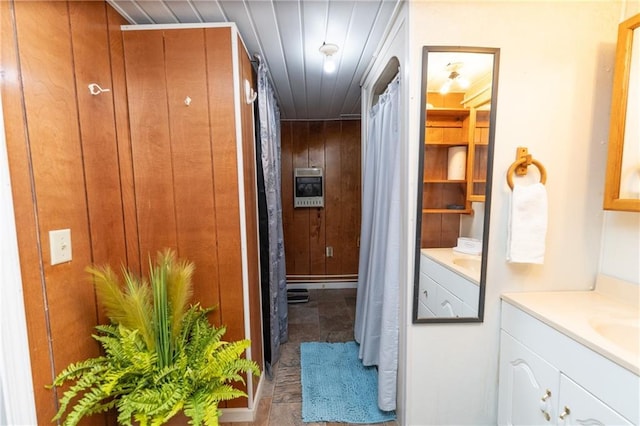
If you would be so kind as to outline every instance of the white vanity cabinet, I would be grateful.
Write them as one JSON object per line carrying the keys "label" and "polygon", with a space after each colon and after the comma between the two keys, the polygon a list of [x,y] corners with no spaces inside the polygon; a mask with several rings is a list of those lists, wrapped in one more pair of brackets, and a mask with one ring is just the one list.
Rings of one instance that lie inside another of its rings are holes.
{"label": "white vanity cabinet", "polygon": [[501,332],[498,425],[637,425],[640,417],[638,405],[640,379],[637,375],[604,357],[516,307],[502,300],[502,328]]}
{"label": "white vanity cabinet", "polygon": [[420,269],[418,313],[420,317],[436,317],[440,318],[471,317],[477,316],[479,292],[478,284],[469,280],[424,254],[421,256]]}

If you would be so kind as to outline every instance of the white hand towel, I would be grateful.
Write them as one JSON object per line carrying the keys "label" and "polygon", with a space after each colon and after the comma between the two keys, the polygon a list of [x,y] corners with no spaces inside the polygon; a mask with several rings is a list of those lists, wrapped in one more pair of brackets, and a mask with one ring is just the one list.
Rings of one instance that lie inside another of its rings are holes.
{"label": "white hand towel", "polygon": [[519,185],[515,184],[512,193],[510,213],[510,220],[508,234],[507,261],[514,263],[525,263],[542,264],[544,260],[547,223],[547,193],[544,185],[540,183],[528,185]]}

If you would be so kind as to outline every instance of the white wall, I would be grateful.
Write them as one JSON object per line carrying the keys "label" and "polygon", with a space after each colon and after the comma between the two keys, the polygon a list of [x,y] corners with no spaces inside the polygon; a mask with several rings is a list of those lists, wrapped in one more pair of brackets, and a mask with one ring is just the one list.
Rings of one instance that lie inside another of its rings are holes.
{"label": "white wall", "polygon": [[[610,98],[617,25],[621,18],[623,3],[613,1],[577,1],[513,2],[502,1],[442,2],[411,1],[410,6],[410,47],[412,62],[410,113],[410,140],[418,141],[421,49],[423,45],[452,45],[497,47],[501,49],[491,221],[484,324],[412,325],[407,316],[407,408],[405,425],[479,425],[496,423],[500,302],[500,294],[507,291],[533,291],[553,289],[590,289],[598,271],[603,224],[602,197],[607,146]],[[549,217],[545,265],[513,265],[505,262],[509,196],[505,172],[513,161],[517,146],[523,146],[547,168],[548,177]]]}

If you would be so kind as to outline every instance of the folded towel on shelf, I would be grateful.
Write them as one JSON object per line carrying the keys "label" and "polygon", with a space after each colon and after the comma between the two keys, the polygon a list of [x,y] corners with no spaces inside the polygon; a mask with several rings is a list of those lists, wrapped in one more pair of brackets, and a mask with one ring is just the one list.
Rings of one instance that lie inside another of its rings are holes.
{"label": "folded towel on shelf", "polygon": [[525,263],[542,264],[544,260],[547,223],[547,193],[544,185],[540,183],[528,185],[514,185],[511,200],[507,247],[507,261],[514,263]]}

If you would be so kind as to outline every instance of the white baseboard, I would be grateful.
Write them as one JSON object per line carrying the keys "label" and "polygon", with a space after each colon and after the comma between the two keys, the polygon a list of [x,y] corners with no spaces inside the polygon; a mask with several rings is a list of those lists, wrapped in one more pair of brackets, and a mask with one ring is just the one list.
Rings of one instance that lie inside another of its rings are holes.
{"label": "white baseboard", "polygon": [[314,282],[292,283],[288,283],[287,286],[288,289],[338,289],[357,288],[357,282],[338,281],[336,282]]}

